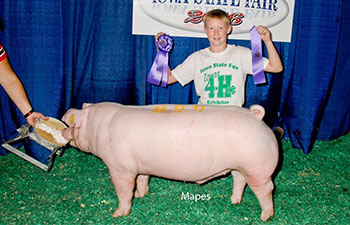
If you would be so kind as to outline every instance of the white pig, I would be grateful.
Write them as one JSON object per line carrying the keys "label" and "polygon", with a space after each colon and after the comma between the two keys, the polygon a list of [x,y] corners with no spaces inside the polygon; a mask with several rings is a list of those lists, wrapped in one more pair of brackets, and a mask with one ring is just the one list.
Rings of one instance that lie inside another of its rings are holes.
{"label": "white pig", "polygon": [[[264,113],[264,108],[258,105],[253,105],[248,109],[234,106],[228,107],[193,105],[161,105],[139,106],[125,106],[120,104],[106,102],[95,104],[84,104],[83,110],[71,109],[66,112],[62,119],[70,127],[62,131],[64,137],[69,140],[71,145],[86,152],[90,152],[103,160],[107,166],[119,200],[119,206],[114,213],[114,218],[130,214],[133,196],[142,197],[148,193],[149,175],[182,181],[195,182],[201,184],[211,179],[231,172],[234,182],[231,200],[233,204],[240,204],[246,183],[258,198],[262,210],[261,218],[264,222],[274,214],[272,191],[274,187],[271,177],[278,163],[278,147],[276,139],[272,131],[262,120]],[[135,182],[136,190],[134,194]]]}

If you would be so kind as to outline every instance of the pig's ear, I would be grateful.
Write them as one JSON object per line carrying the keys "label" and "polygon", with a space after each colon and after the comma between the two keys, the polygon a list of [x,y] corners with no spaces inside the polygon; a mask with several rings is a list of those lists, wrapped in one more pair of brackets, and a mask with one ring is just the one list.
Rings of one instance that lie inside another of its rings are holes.
{"label": "pig's ear", "polygon": [[79,128],[81,124],[81,115],[80,115],[82,111],[81,110],[73,109],[69,109],[64,115],[62,118],[62,122],[63,121],[70,127],[74,127]]}
{"label": "pig's ear", "polygon": [[251,111],[251,112],[257,119],[262,120],[265,114],[265,111],[263,107],[259,105],[252,105],[249,110]]}
{"label": "pig's ear", "polygon": [[91,103],[83,103],[82,109],[83,107],[83,109],[93,104]]}

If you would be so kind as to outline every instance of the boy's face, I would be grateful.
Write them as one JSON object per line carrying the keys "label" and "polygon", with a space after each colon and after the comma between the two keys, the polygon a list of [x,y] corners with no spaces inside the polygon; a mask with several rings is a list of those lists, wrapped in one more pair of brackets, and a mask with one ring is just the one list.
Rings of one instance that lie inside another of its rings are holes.
{"label": "boy's face", "polygon": [[213,18],[206,21],[206,26],[205,24],[204,30],[208,37],[209,42],[211,47],[215,47],[226,46],[227,42],[227,37],[230,32],[231,32],[232,28],[229,24],[222,19]]}

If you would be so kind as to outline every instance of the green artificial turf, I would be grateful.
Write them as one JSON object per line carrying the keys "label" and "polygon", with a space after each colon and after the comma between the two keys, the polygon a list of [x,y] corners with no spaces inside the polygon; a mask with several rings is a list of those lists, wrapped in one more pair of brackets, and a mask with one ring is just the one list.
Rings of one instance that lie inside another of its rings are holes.
{"label": "green artificial turf", "polygon": [[[292,148],[291,143],[283,140],[283,158],[281,167],[275,179],[276,189],[274,195],[275,217],[266,222],[260,221],[260,208],[257,200],[249,188],[246,188],[241,205],[231,205],[230,198],[232,187],[232,179],[230,175],[210,182],[203,185],[173,181],[152,177],[150,183],[150,192],[142,199],[134,198],[131,215],[121,218],[113,218],[112,215],[118,204],[117,197],[106,167],[101,160],[92,155],[86,154],[72,148],[66,150],[62,157],[57,157],[53,169],[48,173],[12,154],[0,157],[0,224],[304,224],[350,224],[350,134],[336,140],[325,142],[317,142],[311,154],[305,155],[302,151]],[[210,195],[210,200],[181,200],[181,193],[201,194]]]}

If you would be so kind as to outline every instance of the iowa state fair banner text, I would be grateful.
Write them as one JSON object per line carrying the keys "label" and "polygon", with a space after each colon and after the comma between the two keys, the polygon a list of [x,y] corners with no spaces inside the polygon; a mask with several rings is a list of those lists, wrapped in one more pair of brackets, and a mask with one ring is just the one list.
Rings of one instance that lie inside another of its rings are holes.
{"label": "iowa state fair banner text", "polygon": [[133,34],[148,35],[155,35],[159,32],[163,32],[173,36],[198,37],[206,37],[203,28],[202,18],[205,13],[213,9],[221,9],[225,11],[229,14],[233,29],[232,34],[228,37],[231,39],[250,39],[249,31],[255,25],[262,25],[267,27],[272,31],[273,41],[286,42],[290,42],[291,36],[294,7],[294,0],[133,0]]}

